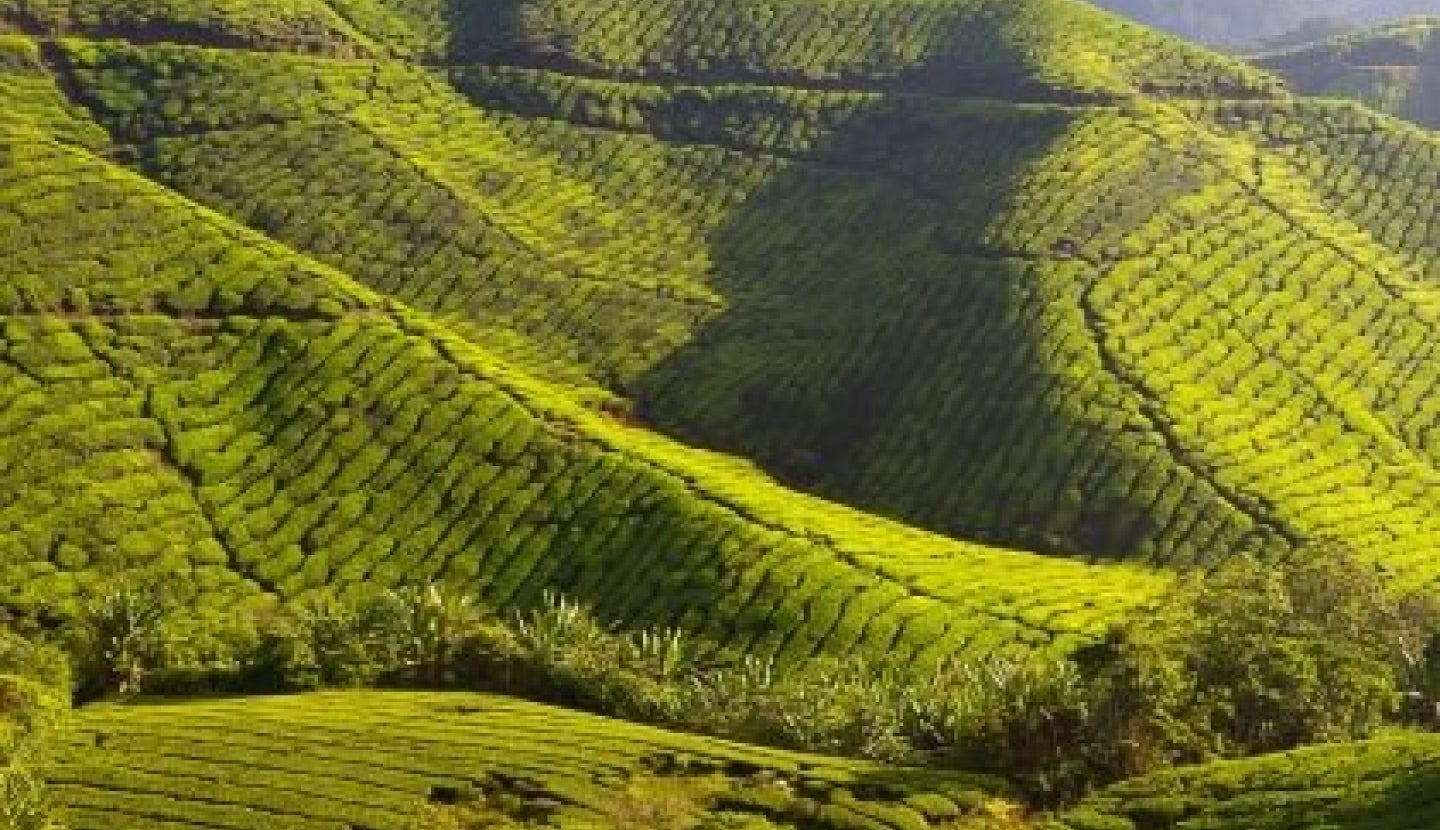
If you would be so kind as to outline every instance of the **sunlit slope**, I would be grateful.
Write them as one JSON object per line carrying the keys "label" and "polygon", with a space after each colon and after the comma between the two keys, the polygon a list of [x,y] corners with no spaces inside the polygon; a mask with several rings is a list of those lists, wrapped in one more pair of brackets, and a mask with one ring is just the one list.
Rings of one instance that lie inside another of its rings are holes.
{"label": "sunlit slope", "polygon": [[122,38],[140,42],[169,41],[200,43],[226,47],[270,49],[336,55],[361,55],[375,51],[377,47],[324,0],[0,0],[0,29],[41,36],[74,35]]}
{"label": "sunlit slope", "polygon": [[650,811],[674,806],[687,784],[698,796],[691,815],[673,818],[714,828],[733,827],[741,817],[753,828],[805,826],[817,830],[923,830],[975,809],[1000,785],[987,779],[802,755],[671,733],[500,697],[464,694],[340,693],[280,698],[89,708],[81,714],[72,744],[51,773],[52,790],[68,826],[77,830],[253,830],[259,826],[296,830],[409,830],[420,825],[422,810],[477,799],[490,807],[492,820],[511,819],[564,828],[626,827]]}
{"label": "sunlit slope", "polygon": [[469,586],[498,607],[526,604],[552,589],[595,604],[604,618],[633,624],[682,626],[731,651],[797,660],[816,653],[865,651],[921,660],[948,652],[1029,644],[1064,650],[1146,599],[1158,581],[1133,568],[1100,568],[949,541],[787,491],[735,460],[691,450],[582,407],[570,395],[531,379],[436,322],[107,161],[44,125],[74,121],[56,92],[29,74],[1,85],[17,100],[0,120],[6,210],[3,311],[4,458],[10,482],[0,514],[6,603],[59,602],[81,583],[131,568],[157,566],[194,575],[186,583],[208,597],[261,589],[288,595],[318,585],[443,580]]}
{"label": "sunlit slope", "polygon": [[1321,747],[1239,761],[1222,762],[1162,772],[1119,784],[1100,793],[1050,827],[1056,830],[1305,830],[1428,830],[1440,825],[1440,736],[1419,734],[1394,736],[1366,742]]}
{"label": "sunlit slope", "polygon": [[1304,49],[1262,59],[1261,65],[1286,77],[1298,92],[1309,95],[1353,98],[1380,110],[1431,128],[1440,128],[1440,16],[1395,24],[1340,38]]}
{"label": "sunlit slope", "polygon": [[1267,94],[1276,83],[1262,73],[1069,0],[729,0],[493,0],[469,3],[446,0],[335,0],[330,4],[346,13],[378,41],[392,43],[429,42],[429,56],[449,62],[536,66],[633,79],[665,79],[689,82],[757,82],[813,87],[863,87],[1001,96],[1071,97],[1150,89],[1169,92]]}
{"label": "sunlit slope", "polygon": [[797,485],[951,533],[1045,551],[1205,562],[1243,549],[1278,555],[1310,538],[1337,537],[1391,562],[1410,579],[1430,580],[1438,567],[1423,554],[1437,534],[1433,349],[1436,307],[1435,139],[1346,105],[1279,101],[1122,101],[1091,105],[1024,104],[891,92],[603,81],[533,69],[474,65],[446,70],[198,50],[66,43],[60,68],[67,82],[154,177],[446,321],[458,331],[548,376],[633,395],[641,418],[689,440],[752,456]]}

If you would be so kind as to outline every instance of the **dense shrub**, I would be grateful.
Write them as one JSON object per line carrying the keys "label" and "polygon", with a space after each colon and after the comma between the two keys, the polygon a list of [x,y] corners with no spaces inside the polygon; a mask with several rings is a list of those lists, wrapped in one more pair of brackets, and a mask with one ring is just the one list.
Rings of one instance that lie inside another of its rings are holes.
{"label": "dense shrub", "polygon": [[1403,645],[1411,626],[1373,568],[1341,552],[1323,549],[1303,551],[1280,568],[1249,559],[1234,560],[1206,577],[1183,580],[1150,618],[1128,627],[1112,639],[1113,661],[1103,668],[1112,694],[1120,696],[1143,725],[1144,737],[1168,760],[1197,760],[1272,752],[1311,743],[1367,737],[1394,714],[1399,700]]}
{"label": "dense shrub", "polygon": [[63,663],[55,661],[55,651],[0,629],[0,830],[45,830],[53,826],[43,783],[35,772],[36,766],[43,761],[64,722],[68,707],[61,687],[47,685],[46,679],[57,679],[66,675]]}
{"label": "dense shrub", "polygon": [[498,691],[613,716],[781,747],[896,762],[923,762],[1007,776],[1044,804],[1074,800],[1094,787],[1170,763],[1243,756],[1371,734],[1399,712],[1432,724],[1440,665],[1440,614],[1433,599],[1389,597],[1374,569],[1341,551],[1321,547],[1274,566],[1238,557],[1211,574],[1181,578],[1154,611],[1067,660],[1021,653],[970,660],[949,657],[930,670],[864,657],[816,659],[795,668],[751,656],[734,661],[675,630],[622,631],[604,624],[586,607],[556,595],[507,618],[486,611],[464,590],[436,585],[387,590],[367,588],[310,591],[283,605],[267,601],[223,615],[181,614],[152,592],[126,584],[83,607],[82,683],[104,681],[106,693],[280,692],[321,688],[390,685]]}

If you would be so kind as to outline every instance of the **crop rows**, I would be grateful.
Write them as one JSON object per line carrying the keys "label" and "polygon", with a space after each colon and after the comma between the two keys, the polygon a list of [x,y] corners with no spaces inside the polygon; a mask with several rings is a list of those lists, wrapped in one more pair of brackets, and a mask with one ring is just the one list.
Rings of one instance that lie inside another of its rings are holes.
{"label": "crop rows", "polygon": [[[722,776],[732,787],[773,788],[780,804],[806,796],[820,818],[817,827],[913,830],[930,826],[925,817],[973,801],[994,783],[965,775],[920,772],[801,755],[676,734],[498,697],[466,694],[350,693],[141,707],[95,707],[83,713],[72,751],[56,766],[51,783],[71,828],[86,830],[277,827],[289,830],[337,830],[344,827],[409,830],[426,802],[442,793],[510,797],[551,813],[548,820],[561,827],[606,826],[607,808],[633,777],[654,774]],[[798,794],[762,783],[764,778],[796,786]]]}
{"label": "crop rows", "polygon": [[1398,735],[1371,741],[1314,748],[1242,761],[1223,762],[1167,771],[1119,784],[1093,797],[1054,825],[1055,830],[1282,830],[1426,830],[1440,824],[1440,739],[1433,735]]}
{"label": "crop rows", "polygon": [[[387,83],[383,107],[358,107],[342,125],[309,119],[156,141],[149,164],[165,181],[426,309],[468,312],[473,324],[505,319],[551,354],[579,350],[603,376],[628,380],[662,358],[708,317],[666,300],[639,301],[627,290],[623,311],[590,290],[568,291],[563,299],[539,290],[547,263],[516,255],[501,272],[489,265],[505,247],[483,223],[496,215],[534,251],[595,253],[586,289],[624,292],[627,263],[674,295],[720,287],[732,306],[692,354],[683,354],[636,385],[648,413],[681,432],[752,454],[824,490],[946,529],[1055,551],[1140,552],[1166,559],[1188,558],[1186,530],[1168,514],[1216,499],[1195,476],[1168,468],[1156,439],[1132,432],[1105,433],[1119,422],[1143,426],[1123,391],[1106,381],[1086,340],[1058,330],[1065,308],[1046,312],[1071,276],[970,258],[966,247],[1049,251],[1058,239],[1033,237],[1086,217],[1082,201],[1064,221],[1041,210],[1014,211],[1030,225],[986,230],[1003,206],[1006,168],[1022,169],[1073,116],[1062,111],[946,105],[927,115],[919,100],[888,105],[868,95],[782,92],[820,167],[709,146],[675,146],[624,131],[577,128],[550,120],[469,112],[420,80]],[[266,113],[314,112],[319,105],[286,92],[305,83],[261,79],[237,57],[222,72],[188,69],[193,83],[145,83],[145,54],[128,51],[75,61],[100,100],[144,100],[175,113],[157,125],[262,121],[212,105],[243,84]],[[1191,549],[1240,541],[1251,521],[1222,505]],[[445,216],[446,244],[434,257],[403,255]],[[1011,355],[972,387],[944,380],[998,354]],[[337,71],[323,76],[327,95],[352,101],[356,84]],[[887,399],[898,403],[868,424],[851,424],[845,407],[878,406]],[[565,193],[569,223],[556,225],[550,196]],[[107,103],[128,135],[143,120]],[[892,278],[896,251],[909,251],[906,279]],[[1132,457],[1138,469],[1116,483],[1107,474]],[[1055,331],[1056,342],[1036,353],[1029,341]],[[866,386],[884,368],[899,386]],[[807,331],[792,349],[772,334]],[[1001,422],[1012,426],[1005,441],[984,439]],[[1080,395],[1087,402],[1078,414],[1057,408]],[[1083,131],[1092,140],[1111,126],[1103,119]],[[758,113],[766,99],[738,90]],[[395,204],[425,204],[428,210],[400,213]],[[985,385],[1003,381],[1011,391],[998,397]],[[961,145],[950,137],[962,126],[973,131]],[[734,123],[699,106],[697,116]],[[356,175],[378,186],[353,188]],[[762,400],[746,389],[774,389]],[[867,437],[884,449],[867,453]]]}
{"label": "crop rows", "polygon": [[[1431,322],[1424,296],[1385,308],[1387,261],[1434,262],[1426,242],[1400,217],[1424,215],[1426,155],[1418,153],[1395,188],[1324,185],[1333,169],[1365,157],[1323,144],[1309,153],[1313,171],[1293,159],[1299,142],[1273,147],[1228,116],[1195,109],[1022,106],[843,91],[625,84],[526,70],[464,68],[452,74],[476,110],[432,76],[385,67],[292,60],[282,71],[249,58],[167,50],[171,73],[156,75],[151,50],[75,47],[75,73],[125,139],[142,145],[147,169],[172,185],[420,307],[448,314],[464,334],[555,377],[573,377],[570,365],[635,396],[644,417],[685,438],[742,453],[818,492],[957,534],[1035,549],[1193,563],[1248,549],[1276,556],[1315,534],[1339,534],[1397,551],[1428,537],[1429,456],[1395,460],[1395,448],[1369,432],[1317,468],[1337,471],[1331,498],[1319,500],[1234,441],[1252,424],[1203,416],[1174,386],[1212,374],[1201,342],[1213,326],[1130,337],[1174,309],[1152,294],[1165,284],[1200,308],[1188,280],[1227,278],[1242,287],[1241,300],[1214,289],[1251,339],[1272,337],[1277,312],[1254,297],[1277,266],[1314,279],[1277,285],[1298,303],[1284,315],[1303,328],[1334,316],[1384,358],[1350,367],[1380,394],[1336,408],[1269,408],[1255,430],[1275,441],[1297,416],[1328,430],[1372,414],[1414,448],[1430,446],[1423,400],[1433,375],[1412,369]],[[1393,250],[1356,237],[1373,212],[1330,203],[1353,191],[1383,191],[1396,240]],[[1320,131],[1334,107],[1234,105],[1249,121]],[[1295,402],[1352,386],[1315,361],[1290,373]],[[1414,516],[1387,529],[1360,506],[1397,476],[1396,516]],[[1265,163],[1241,169],[1216,153],[1234,137]],[[1250,362],[1227,366],[1223,389],[1235,388],[1267,358],[1249,347]],[[1311,285],[1344,284],[1368,302],[1311,299]],[[1297,230],[1294,216],[1262,207],[1264,197],[1322,217]],[[1378,124],[1373,132],[1401,148],[1427,145]],[[345,117],[327,114],[325,100],[344,102]],[[1228,197],[1237,208],[1201,215]],[[1211,134],[1186,116],[1225,128]],[[227,105],[244,88],[248,104]]]}
{"label": "crop rows", "polygon": [[[118,382],[128,404],[106,404],[119,415],[139,408],[144,449],[212,528],[203,546],[192,531],[174,535],[211,563],[280,593],[367,580],[388,584],[439,578],[471,586],[496,606],[522,605],[558,589],[596,604],[604,617],[634,624],[684,625],[734,652],[775,655],[786,661],[857,647],[933,658],[949,651],[1029,644],[1066,647],[1145,598],[1157,582],[1135,571],[1098,569],[954,544],[796,496],[733,465],[609,423],[547,387],[508,388],[496,379],[513,373],[419,315],[377,310],[369,296],[340,276],[254,235],[76,149],[34,140],[11,154],[27,162],[9,169],[16,186],[38,193],[15,203],[43,220],[23,226],[47,233],[23,244],[51,267],[49,285],[86,276],[87,303],[28,299],[9,309],[17,343],[32,329],[52,327],[60,334],[14,351],[37,382],[84,367],[83,377]],[[21,546],[16,565],[93,576],[88,559],[35,542]],[[133,282],[116,281],[106,268],[69,265],[69,256],[119,261],[122,252],[133,262]],[[47,199],[37,190],[50,179],[89,189],[85,200]],[[83,224],[84,213],[109,203],[146,216]],[[56,465],[37,477],[34,493],[48,492],[63,471]],[[15,446],[45,446],[54,438],[20,431]],[[128,285],[127,293],[98,302],[87,293]],[[239,304],[215,300],[233,285]],[[152,241],[155,230],[171,229],[164,245]],[[244,267],[219,268],[239,253]],[[281,278],[286,292],[261,290]],[[117,220],[139,229],[117,235]],[[171,273],[188,279],[172,288]]]}
{"label": "crop rows", "polygon": [[[228,332],[214,343],[215,370],[156,390],[154,408],[228,548],[245,573],[286,594],[318,585],[439,579],[468,584],[498,608],[528,604],[554,589],[596,602],[603,616],[637,625],[677,625],[705,632],[735,652],[777,655],[786,661],[855,647],[923,649],[928,657],[977,643],[1047,642],[1054,633],[1076,630],[1077,621],[1053,619],[1067,608],[1080,609],[1061,584],[1012,608],[985,581],[987,569],[1006,565],[976,554],[968,579],[922,594],[852,565],[828,545],[769,528],[717,500],[625,448],[590,444],[582,432],[551,422],[495,387],[476,382],[437,354],[429,341],[373,321],[309,328],[274,322]],[[912,578],[898,531],[885,554],[897,574]],[[1075,566],[1056,562],[1055,580],[1086,576]],[[1094,606],[1101,614],[1119,593]],[[1117,593],[1128,577],[1112,574]],[[785,516],[778,504],[767,515]]]}
{"label": "crop rows", "polygon": [[[1334,536],[1384,555],[1393,566],[1420,580],[1435,577],[1416,552],[1434,543],[1433,509],[1440,487],[1436,471],[1435,373],[1422,370],[1433,347],[1438,298],[1432,288],[1404,281],[1403,269],[1387,267],[1384,250],[1308,208],[1303,179],[1285,176],[1281,167],[1216,161],[1212,186],[1181,199],[1123,240],[1130,257],[1107,268],[1089,296],[1116,355],[1168,408],[1178,442],[1200,448],[1212,473],[1242,504],[1263,492],[1278,522],[1309,536]],[[1192,282],[1180,285],[1152,279],[1167,261],[1189,263]],[[1255,168],[1264,172],[1257,181],[1246,179]]]}
{"label": "crop rows", "polygon": [[1292,175],[1301,176],[1327,208],[1363,228],[1400,255],[1428,279],[1440,281],[1440,141],[1421,131],[1396,129],[1395,124],[1354,105],[1304,102],[1291,107],[1236,104],[1207,107],[1199,114],[1228,131],[1244,137],[1263,148],[1268,160],[1284,162]]}
{"label": "crop rows", "polygon": [[271,49],[333,55],[353,55],[367,53],[369,42],[322,0],[0,0],[0,29],[50,37],[72,35],[102,38],[121,37],[139,42],[174,41],[225,47]]}
{"label": "crop rows", "polygon": [[[9,318],[0,323],[0,467],[8,483],[0,495],[0,584],[6,586],[0,601],[14,606],[67,597],[81,585],[104,574],[156,566],[187,575],[187,583],[200,591],[221,593],[236,581],[187,481],[164,459],[164,438],[159,424],[149,417],[143,387],[97,357],[85,339],[94,329],[78,330],[56,320]],[[143,336],[144,323],[137,322],[113,333],[118,350]]]}
{"label": "crop rows", "polygon": [[[662,77],[710,80],[743,79],[803,85],[902,85],[947,93],[1049,97],[1153,89],[1175,92],[1229,91],[1239,95],[1268,95],[1275,83],[1261,73],[1076,4],[1046,0],[952,0],[913,2],[834,0],[748,0],[720,5],[696,0],[639,3],[634,0],[534,0],[520,10],[501,5],[477,12],[460,30],[457,57],[483,62],[512,58],[624,77]],[[1125,44],[1098,60],[1099,53],[1121,43]]]}

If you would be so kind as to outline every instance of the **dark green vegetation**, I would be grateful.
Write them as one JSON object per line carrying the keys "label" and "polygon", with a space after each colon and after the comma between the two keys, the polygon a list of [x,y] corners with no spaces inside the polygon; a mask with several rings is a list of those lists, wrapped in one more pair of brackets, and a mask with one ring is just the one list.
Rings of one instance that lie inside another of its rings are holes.
{"label": "dark green vegetation", "polygon": [[1250,760],[1219,763],[1167,771],[1124,783],[1102,792],[1048,828],[1058,830],[1304,830],[1428,830],[1440,824],[1440,736],[1399,734],[1365,742],[1308,749]]}
{"label": "dark green vegetation", "polygon": [[1413,15],[1440,14],[1440,4],[1435,0],[1265,0],[1261,2],[1246,0],[1095,0],[1095,4],[1194,40],[1225,46],[1252,46],[1318,33],[1321,37],[1339,30],[1357,28]]}
{"label": "dark green vegetation", "polygon": [[1298,50],[1263,58],[1260,64],[1288,78],[1297,91],[1309,95],[1354,98],[1375,108],[1432,128],[1440,128],[1440,16],[1399,23],[1327,41]]}
{"label": "dark green vegetation", "polygon": [[[629,631],[681,631],[703,669],[736,665],[803,678],[756,695],[730,725],[671,723],[826,749],[870,751],[751,726],[787,716],[815,689],[837,690],[836,721],[874,688],[840,682],[833,666],[886,666],[890,684],[854,711],[887,711],[936,666],[1010,666],[1013,683],[953,682],[990,732],[927,744],[901,729],[901,746],[994,765],[1037,791],[1064,796],[1165,759],[1236,755],[1368,732],[1395,705],[1389,640],[1354,648],[1357,625],[1334,630],[1265,569],[1332,542],[1362,557],[1351,573],[1401,591],[1435,587],[1440,535],[1440,318],[1440,141],[1354,103],[1294,99],[1275,76],[1067,0],[143,0],[0,0],[0,287],[0,603],[45,630],[80,631],[81,691],[146,691],[149,667],[210,670],[246,651],[208,651],[210,631],[268,613],[303,630],[318,612],[285,612],[318,596],[437,583],[510,615],[561,591]],[[1230,563],[1277,604],[1233,607],[1237,628],[1209,633],[1167,624],[1146,641],[1132,621],[1154,602],[1194,621],[1223,617],[1178,570]],[[190,626],[149,653],[155,609],[109,591],[126,572],[158,580]],[[604,633],[615,676],[558,658],[536,694],[647,680]],[[151,815],[182,782],[153,771],[128,807],[134,823],[175,821]],[[1233,666],[1278,643],[1291,660],[1248,687]],[[428,718],[369,696],[338,707],[326,734],[360,708],[415,724]],[[267,702],[214,704],[219,733]],[[235,784],[248,800],[306,788],[276,772],[272,787]],[[345,622],[324,642],[364,652],[367,635]],[[255,821],[245,808],[214,805],[198,824]],[[1114,758],[1117,729],[1141,729],[1143,753]],[[376,682],[386,671],[328,674],[317,656],[320,683]],[[335,826],[372,827],[346,818],[326,792],[314,808]],[[771,818],[803,826],[818,807],[784,803]],[[1275,686],[1292,682],[1313,708],[1274,704]],[[440,803],[431,824],[483,821]],[[319,636],[273,638],[323,654]],[[102,710],[118,724],[147,716],[139,709]],[[419,746],[425,765],[461,750]],[[565,701],[660,720],[595,699]]]}

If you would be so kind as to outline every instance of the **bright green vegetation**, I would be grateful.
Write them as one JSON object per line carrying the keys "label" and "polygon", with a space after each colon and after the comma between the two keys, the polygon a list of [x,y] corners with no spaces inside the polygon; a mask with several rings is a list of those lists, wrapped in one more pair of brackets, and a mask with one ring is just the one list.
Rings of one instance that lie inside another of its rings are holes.
{"label": "bright green vegetation", "polygon": [[180,583],[206,598],[369,581],[385,584],[440,578],[473,587],[497,608],[537,601],[545,589],[559,589],[593,603],[608,620],[683,626],[733,650],[795,661],[816,652],[866,648],[930,658],[956,648],[980,650],[1021,643],[1067,648],[1145,598],[1159,581],[1134,568],[1102,568],[955,543],[788,492],[732,460],[695,452],[583,408],[557,390],[527,378],[422,315],[386,303],[346,278],[40,130],[68,116],[49,90],[7,118],[9,233],[4,360],[6,455],[15,487],[3,510],[7,602],[51,605],[122,569],[159,566],[188,574]]}
{"label": "bright green vegetation", "polygon": [[676,734],[495,696],[409,693],[335,693],[295,697],[87,708],[80,716],[73,740],[52,774],[53,793],[71,830],[95,830],[280,827],[295,830],[333,830],[346,827],[397,830],[417,828],[425,806],[478,801],[500,816],[577,828],[686,826],[624,822],[628,799],[666,779],[690,784],[705,794],[694,826],[764,828],[802,826],[835,830],[915,830],[939,826],[982,804],[1000,785],[988,779],[825,759]]}
{"label": "bright green vegetation", "polygon": [[[563,589],[623,622],[684,625],[739,650],[794,658],[864,645],[926,655],[1010,643],[1072,645],[1147,599],[1163,581],[1137,568],[1097,568],[944,540],[786,491],[737,461],[683,448],[642,425],[745,457],[820,495],[965,538],[1030,550],[1186,565],[1245,551],[1279,557],[1310,538],[1335,537],[1421,584],[1440,571],[1423,553],[1438,536],[1433,335],[1436,311],[1435,140],[1344,106],[1277,99],[1273,82],[1245,66],[1146,34],[1106,16],[1059,2],[936,4],[904,19],[922,48],[880,60],[858,22],[901,13],[892,4],[803,3],[756,34],[761,7],[679,3],[642,12],[702,38],[626,23],[643,9],[622,4],[491,3],[449,29],[423,4],[354,4],[343,14],[377,43],[438,30],[487,42],[423,47],[469,63],[445,67],[186,46],[11,39],[7,250],[9,392],[23,486],[7,506],[7,567],[36,601],[82,588],[97,570],[160,560],[187,568],[204,594],[442,578],[476,586],[499,607]],[[945,44],[984,43],[963,68],[949,64]],[[75,428],[98,412],[117,421],[100,431]],[[815,54],[794,47],[835,31]]]}
{"label": "bright green vegetation", "polygon": [[1263,58],[1261,65],[1286,77],[1297,91],[1310,95],[1353,98],[1378,109],[1432,128],[1440,128],[1440,16],[1394,24],[1328,41],[1303,49]]}
{"label": "bright green vegetation", "polygon": [[65,76],[149,175],[443,320],[456,331],[547,377],[631,396],[642,420],[694,442],[755,458],[796,485],[939,530],[1023,548],[1188,563],[1246,550],[1278,556],[1303,539],[1334,535],[1390,561],[1417,582],[1434,578],[1433,566],[1413,556],[1435,536],[1433,372],[1411,365],[1429,347],[1436,311],[1435,141],[1337,105],[1252,100],[1218,103],[1019,104],[907,93],[727,84],[696,86],[591,79],[539,69],[472,65],[450,70],[65,42]]}
{"label": "bright green vegetation", "polygon": [[[1277,76],[1066,0],[0,0],[0,602],[51,641],[79,631],[107,689],[143,689],[144,649],[89,619],[134,632],[127,607],[102,607],[115,576],[158,577],[195,633],[214,620],[283,635],[215,653],[156,634],[162,668],[232,670],[278,643],[303,652],[306,595],[435,583],[507,615],[561,592],[618,626],[596,663],[520,653],[575,686],[653,682],[630,637],[682,637],[699,663],[653,684],[680,698],[717,663],[760,690],[722,731],[776,741],[773,723],[825,688],[911,754],[1005,771],[1029,791],[1059,798],[1168,759],[1236,755],[1365,731],[1394,710],[1394,690],[1433,687],[1432,653],[1332,630],[1266,568],[1329,546],[1356,551],[1359,594],[1428,587],[1440,580],[1440,210],[1440,138],[1352,102],[1292,97]],[[78,830],[88,827],[454,827],[557,805],[568,825],[624,825],[622,800],[665,790],[702,827],[922,828],[957,806],[912,790],[957,780],[741,748],[488,698],[354,695],[93,709],[54,780]],[[1271,604],[1195,608],[1165,592],[1178,568],[1208,572],[1238,561]],[[935,666],[1021,667],[987,685],[959,672],[911,708],[947,725],[883,721]],[[1141,638],[1133,622],[1157,600],[1192,623]],[[890,685],[829,682],[823,671],[884,664]],[[369,668],[425,683],[402,647]],[[1276,687],[1335,697],[1292,717]],[[1235,664],[1266,664],[1278,640],[1288,661],[1246,686]],[[1416,55],[1429,48],[1406,32],[1392,38]],[[1389,681],[1401,650],[1414,676]],[[850,737],[791,745],[851,748]]]}
{"label": "bright green vegetation", "polygon": [[1058,830],[1316,830],[1424,830],[1440,825],[1440,735],[1399,734],[1366,742],[1313,748],[1253,759],[1169,770],[1112,787],[1098,794],[1053,826]]}
{"label": "bright green vegetation", "polygon": [[324,0],[83,0],[0,0],[0,29],[45,36],[76,34],[94,37],[120,37],[144,42],[178,40],[224,47],[276,49],[352,56],[370,51],[371,44]]}

